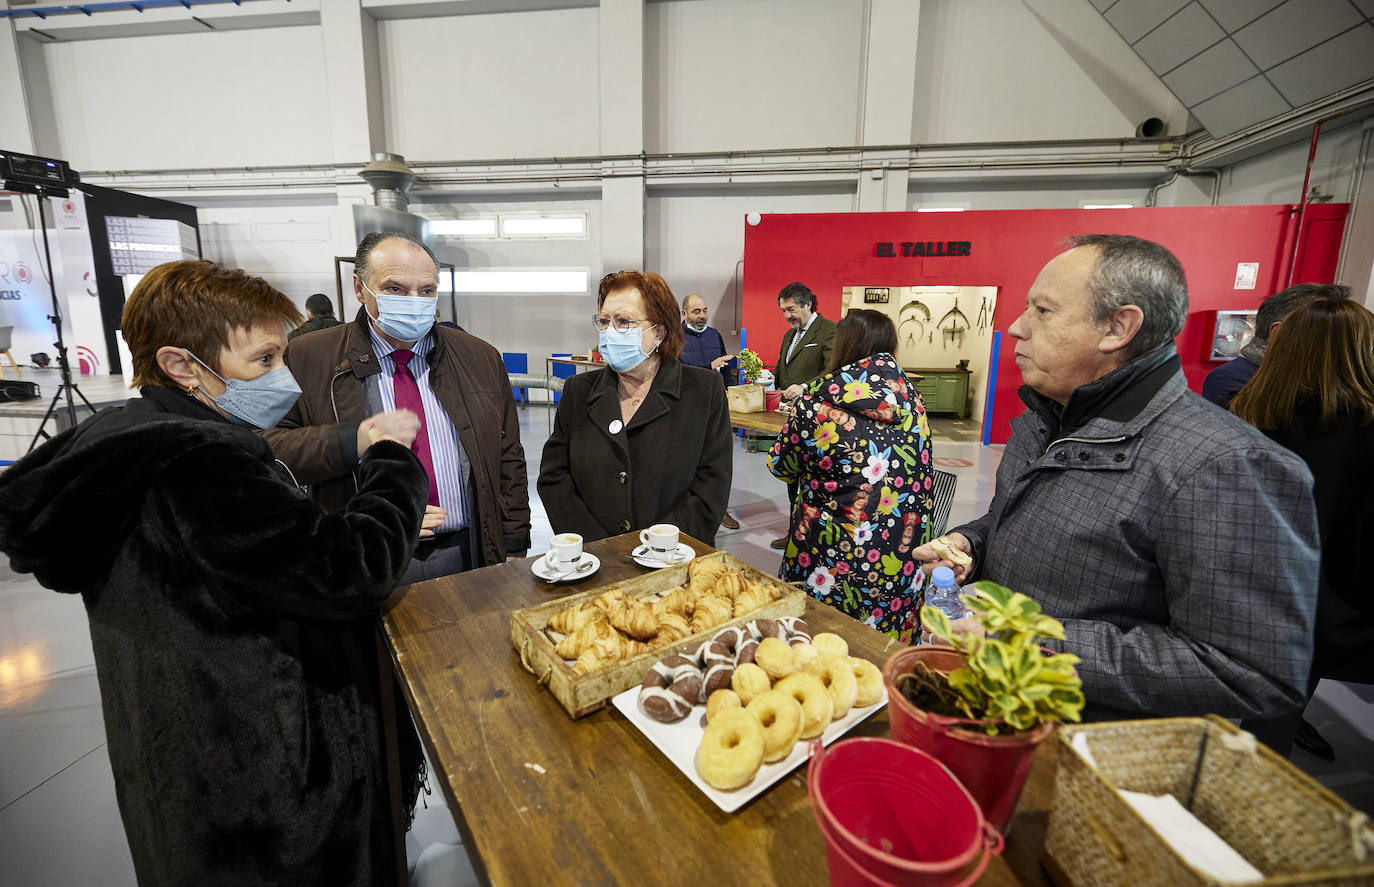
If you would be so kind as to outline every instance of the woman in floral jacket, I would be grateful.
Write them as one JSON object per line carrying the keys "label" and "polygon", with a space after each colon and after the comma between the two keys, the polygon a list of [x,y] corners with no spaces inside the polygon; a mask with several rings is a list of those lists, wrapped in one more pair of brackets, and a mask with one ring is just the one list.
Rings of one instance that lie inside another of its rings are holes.
{"label": "woman in floral jacket", "polygon": [[933,502],[930,434],[923,401],[894,358],[898,338],[890,317],[872,310],[852,310],[840,321],[828,372],[811,382],[770,454],[769,469],[782,480],[799,482],[799,496],[792,506],[789,538],[780,574],[785,581],[804,581],[813,597],[907,644],[916,642],[923,573],[909,552],[930,539]]}

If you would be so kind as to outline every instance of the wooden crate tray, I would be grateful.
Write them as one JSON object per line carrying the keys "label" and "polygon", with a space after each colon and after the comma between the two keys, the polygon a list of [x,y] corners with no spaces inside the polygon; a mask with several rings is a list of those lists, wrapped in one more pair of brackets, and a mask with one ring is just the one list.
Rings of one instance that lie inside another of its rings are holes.
{"label": "wooden crate tray", "polygon": [[634,598],[653,600],[674,589],[687,585],[690,563],[661,569],[652,573],[512,612],[511,617],[511,641],[520,654],[522,665],[553,693],[571,717],[578,718],[601,708],[614,696],[640,683],[653,663],[701,639],[712,636],[727,627],[742,624],[755,619],[804,615],[806,594],[803,590],[759,571],[738,558],[725,552],[717,552],[700,557],[721,560],[728,566],[744,574],[749,581],[772,585],[780,591],[781,598],[758,609],[672,643],[654,647],[645,652],[589,674],[575,674],[570,664],[555,652],[555,642],[561,635],[546,627],[555,614],[618,587]]}

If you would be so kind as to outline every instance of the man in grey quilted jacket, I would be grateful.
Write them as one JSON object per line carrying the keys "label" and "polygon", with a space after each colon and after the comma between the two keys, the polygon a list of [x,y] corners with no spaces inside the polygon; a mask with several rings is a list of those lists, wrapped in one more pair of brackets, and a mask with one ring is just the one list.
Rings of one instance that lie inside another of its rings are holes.
{"label": "man in grey quilted jacket", "polygon": [[[957,574],[961,582],[988,578],[1032,597],[1065,625],[1067,640],[1048,645],[1079,655],[1088,718],[1195,715],[1210,712],[1230,717],[1268,717],[1302,705],[1312,649],[1320,552],[1310,473],[1300,459],[1240,420],[1188,390],[1173,340],[1183,327],[1188,305],[1184,272],[1178,260],[1159,244],[1124,235],[1085,235],[1044,267],[1029,290],[1025,311],[1009,328],[1024,383],[1019,393],[1028,409],[1013,422],[988,514],[947,534],[975,560]],[[940,562],[927,544],[912,553],[929,568]]]}

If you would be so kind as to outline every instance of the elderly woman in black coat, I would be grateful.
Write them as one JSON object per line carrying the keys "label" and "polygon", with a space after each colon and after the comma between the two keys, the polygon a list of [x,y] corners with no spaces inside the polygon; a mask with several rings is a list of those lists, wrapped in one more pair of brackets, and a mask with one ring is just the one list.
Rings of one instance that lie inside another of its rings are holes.
{"label": "elderly woman in black coat", "polygon": [[607,275],[600,284],[594,325],[600,334],[599,350],[608,367],[568,379],[542,459],[538,490],[555,533],[575,532],[590,541],[667,522],[711,545],[727,504],[732,473],[729,413],[718,373],[681,364],[682,334],[676,299],[659,274],[625,271]]}
{"label": "elderly woman in black coat", "polygon": [[[341,512],[328,515],[294,484],[256,429],[274,426],[300,393],[281,356],[299,314],[289,299],[264,281],[202,260],[163,264],[144,276],[125,305],[122,325],[142,395],[52,439],[0,476],[0,545],[17,571],[32,572],[46,588],[84,596],[118,801],[139,884],[376,884],[394,882],[397,858],[384,767],[375,640],[376,619],[416,545],[426,502],[427,476],[405,440],[374,436],[358,467],[359,491]],[[402,735],[403,760],[419,761],[413,728]],[[413,438],[419,421],[398,431]]]}

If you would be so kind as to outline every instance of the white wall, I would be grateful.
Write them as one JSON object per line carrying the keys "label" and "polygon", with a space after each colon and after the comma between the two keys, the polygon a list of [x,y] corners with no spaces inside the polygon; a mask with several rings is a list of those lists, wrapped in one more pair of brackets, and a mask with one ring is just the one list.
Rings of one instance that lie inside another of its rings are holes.
{"label": "white wall", "polygon": [[318,27],[287,27],[274,29],[152,36],[54,43],[43,46],[41,54],[56,116],[57,146],[54,152],[79,170],[165,169],[314,163],[330,157],[328,96],[322,84],[323,51]]}
{"label": "white wall", "polygon": [[[224,199],[198,201],[198,211],[204,257],[261,276],[289,296],[304,311],[304,301],[311,293],[322,292],[335,299],[334,255],[352,255],[354,243],[351,208],[339,205],[333,197],[308,200],[298,197],[275,200],[244,200]],[[345,268],[344,316],[351,316],[356,305],[349,289],[348,272]]]}
{"label": "white wall", "polygon": [[864,4],[856,0],[692,0],[688,2],[648,3],[645,16],[645,142],[648,153],[793,147],[851,146],[858,142],[857,129]]}
{"label": "white wall", "polygon": [[[590,287],[587,293],[552,295],[510,294],[457,294],[455,322],[504,351],[529,353],[531,373],[544,372],[543,358],[551,353],[586,352],[597,340],[589,320],[595,312],[595,286],[604,272],[600,265],[601,204],[594,194],[576,195],[484,195],[476,202],[429,194],[411,204],[412,211],[432,219],[453,218],[463,215],[541,211],[588,212],[589,236],[585,239],[518,240],[437,238],[436,255],[463,268],[481,270],[522,269],[587,270]],[[448,315],[447,278],[441,275],[441,312]]]}
{"label": "white wall", "polygon": [[[823,188],[755,188],[747,190],[715,187],[650,191],[646,209],[646,267],[662,274],[679,301],[689,293],[699,292],[707,303],[711,325],[718,328],[732,352],[739,348],[738,317],[736,302],[736,265],[743,259],[744,216],[751,211],[769,213],[853,212],[855,197],[854,189],[840,186]],[[754,342],[749,347],[764,354],[778,349],[779,342],[766,343]]]}
{"label": "white wall", "polygon": [[378,23],[386,137],[390,149],[414,160],[589,155],[598,153],[597,8],[587,8],[388,21]]}
{"label": "white wall", "polygon": [[[1310,132],[1290,144],[1231,166],[1223,173],[1220,203],[1224,205],[1253,205],[1299,203],[1310,144]],[[1361,142],[1362,130],[1359,123],[1321,132],[1309,187],[1318,186],[1327,194],[1334,195],[1334,202],[1346,202],[1350,197],[1349,191]]]}
{"label": "white wall", "polygon": [[1008,0],[923,0],[916,51],[917,83],[914,100],[912,142],[927,143],[1130,137],[1142,120],[1153,115],[1173,124],[1171,132],[1183,133],[1186,112],[1085,0],[1041,0],[1033,3]]}

